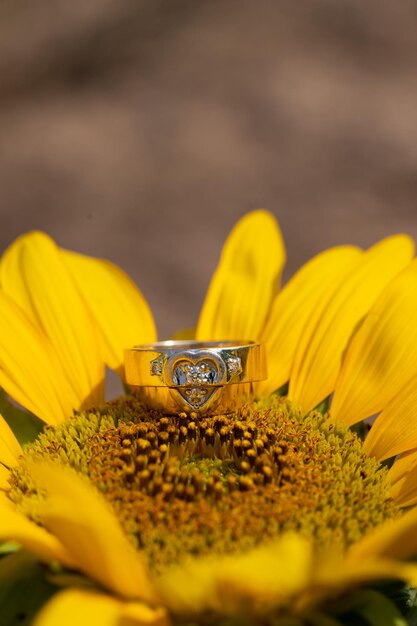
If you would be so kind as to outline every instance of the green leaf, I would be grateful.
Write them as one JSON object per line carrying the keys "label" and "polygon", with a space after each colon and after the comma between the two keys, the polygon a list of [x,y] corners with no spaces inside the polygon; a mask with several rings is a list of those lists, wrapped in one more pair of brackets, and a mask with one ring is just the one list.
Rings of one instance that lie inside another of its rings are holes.
{"label": "green leaf", "polygon": [[12,430],[21,445],[34,441],[43,428],[44,424],[41,420],[31,413],[18,408],[9,402],[4,390],[0,389],[0,413],[4,418]]}
{"label": "green leaf", "polygon": [[0,606],[1,626],[29,626],[40,609],[56,591],[56,587],[50,584],[45,578],[43,569],[32,556],[24,552],[20,551],[0,559]]}

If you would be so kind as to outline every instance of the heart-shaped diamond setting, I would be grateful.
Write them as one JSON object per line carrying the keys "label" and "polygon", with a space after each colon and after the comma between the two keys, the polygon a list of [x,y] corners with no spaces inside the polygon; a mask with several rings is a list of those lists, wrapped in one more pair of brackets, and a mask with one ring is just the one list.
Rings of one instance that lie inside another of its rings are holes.
{"label": "heart-shaped diamond setting", "polygon": [[166,360],[163,374],[165,383],[175,395],[177,401],[182,408],[190,409],[202,409],[212,405],[222,386],[226,383],[227,375],[227,366],[221,357],[213,351],[207,350],[199,350],[195,352],[185,351],[174,355]]}

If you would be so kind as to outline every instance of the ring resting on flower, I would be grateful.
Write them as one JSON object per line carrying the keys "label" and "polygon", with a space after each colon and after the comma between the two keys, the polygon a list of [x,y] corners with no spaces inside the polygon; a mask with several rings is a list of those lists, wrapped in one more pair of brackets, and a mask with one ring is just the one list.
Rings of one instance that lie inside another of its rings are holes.
{"label": "ring resting on flower", "polygon": [[215,414],[228,414],[237,410],[253,397],[253,384],[267,379],[267,370],[265,348],[263,344],[253,341],[222,341],[210,342],[188,341],[167,341],[138,346],[125,350],[125,370],[126,382],[134,388],[137,396],[146,408],[161,410],[173,415],[179,411],[198,411],[200,415]]}
{"label": "ring resting on flower", "polygon": [[[21,236],[0,258],[0,385],[7,395],[31,413],[24,413],[3,399],[0,434],[0,540],[10,542],[2,550],[24,548],[42,564],[32,567],[20,551],[0,559],[0,611],[2,626],[9,604],[10,572],[15,565],[22,573],[17,602],[13,608],[13,626],[24,612],[32,626],[92,626],[191,626],[335,626],[367,623],[379,626],[400,626],[415,623],[417,574],[417,262],[412,241],[405,235],[392,236],[364,251],[354,246],[338,246],[315,256],[278,290],[286,252],[274,217],[258,210],[242,218],[228,238],[194,329],[182,335],[204,342],[249,338],[265,344],[268,356],[268,379],[253,383],[255,398],[231,415],[198,415],[199,411],[168,413],[147,408],[132,394],[104,403],[105,365],[118,373],[125,384],[124,349],[137,343],[152,344],[158,340],[152,315],[143,295],[121,269],[110,263],[63,250],[42,232]],[[179,380],[212,374],[190,367],[177,372]],[[35,607],[37,582],[53,581]],[[370,428],[360,423],[371,415],[377,416]]]}

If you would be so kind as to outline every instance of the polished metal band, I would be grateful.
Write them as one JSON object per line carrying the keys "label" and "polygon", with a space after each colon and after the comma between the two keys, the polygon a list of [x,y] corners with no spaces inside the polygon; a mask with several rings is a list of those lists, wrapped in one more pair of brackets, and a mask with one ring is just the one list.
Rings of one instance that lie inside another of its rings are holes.
{"label": "polished metal band", "polygon": [[125,368],[126,382],[135,388],[136,393],[146,406],[169,413],[175,413],[182,410],[197,411],[201,414],[214,413],[229,413],[234,411],[251,397],[253,383],[267,377],[265,350],[263,345],[255,342],[241,341],[204,342],[190,341],[166,341],[152,344],[134,347],[125,351]]}

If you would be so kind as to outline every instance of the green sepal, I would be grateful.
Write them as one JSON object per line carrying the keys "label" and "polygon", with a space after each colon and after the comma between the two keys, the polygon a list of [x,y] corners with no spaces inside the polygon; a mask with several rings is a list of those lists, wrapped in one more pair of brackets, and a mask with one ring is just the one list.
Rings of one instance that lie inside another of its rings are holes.
{"label": "green sepal", "polygon": [[0,557],[2,557],[8,554],[15,552],[20,549],[20,547],[18,543],[12,541],[8,541],[1,544],[0,545]]}
{"label": "green sepal", "polygon": [[19,442],[22,446],[27,443],[35,440],[44,427],[44,423],[41,420],[31,413],[20,409],[10,403],[4,390],[0,389],[0,413],[8,424]]}
{"label": "green sepal", "polygon": [[33,556],[23,551],[20,551],[0,559],[0,606],[1,626],[30,626],[35,616],[41,608],[58,589],[46,580],[43,568],[38,564]]}

